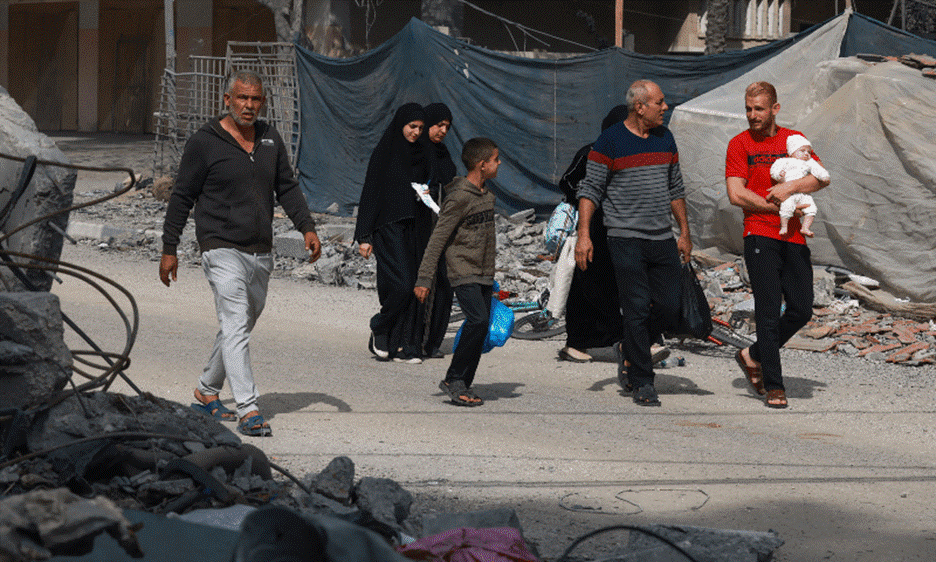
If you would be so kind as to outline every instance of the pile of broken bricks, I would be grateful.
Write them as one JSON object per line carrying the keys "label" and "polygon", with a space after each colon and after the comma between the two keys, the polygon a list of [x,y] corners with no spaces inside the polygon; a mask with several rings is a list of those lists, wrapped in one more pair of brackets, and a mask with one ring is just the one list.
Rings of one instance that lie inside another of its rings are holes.
{"label": "pile of broken bricks", "polygon": [[[876,290],[876,281],[846,272],[840,268],[815,267],[813,319],[785,345],[789,348],[817,352],[830,352],[911,366],[936,364],[936,304],[910,303],[894,298],[884,291]],[[713,315],[732,324],[739,333],[750,336],[754,335],[753,304],[743,260],[708,249],[693,253],[693,258],[703,266],[699,272]]]}
{"label": "pile of broken bricks", "polygon": [[924,77],[936,79],[936,58],[928,55],[911,53],[900,56],[890,56],[866,54],[861,54],[857,55],[859,59],[874,63],[890,61],[898,62],[912,68],[919,69]]}

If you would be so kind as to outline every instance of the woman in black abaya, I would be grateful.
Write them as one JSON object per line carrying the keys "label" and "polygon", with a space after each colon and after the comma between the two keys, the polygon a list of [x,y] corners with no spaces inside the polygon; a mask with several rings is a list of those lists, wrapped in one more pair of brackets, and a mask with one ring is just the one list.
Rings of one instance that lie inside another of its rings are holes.
{"label": "woman in black abaya", "polygon": [[420,364],[424,329],[424,310],[413,294],[421,254],[419,240],[427,236],[427,224],[431,226],[431,211],[420,202],[410,183],[427,183],[429,166],[424,147],[419,141],[425,122],[425,114],[420,104],[408,103],[399,108],[371,155],[359,203],[355,234],[360,254],[366,258],[373,253],[377,262],[376,278],[380,309],[370,320],[371,335],[368,348],[378,359]]}
{"label": "woman in black abaya", "polygon": [[[421,139],[429,162],[429,191],[433,199],[440,205],[444,196],[444,187],[453,180],[458,172],[446,146],[443,142],[452,124],[452,113],[444,103],[433,103],[424,107],[426,119],[425,126]],[[440,348],[448,328],[453,300],[453,291],[449,283],[446,270],[444,254],[437,268],[431,295],[427,302],[429,306],[427,332],[425,340],[425,356],[439,358],[444,356]],[[425,239],[421,239],[419,246],[424,251],[430,232],[426,232]]]}
{"label": "woman in black abaya", "polygon": [[[593,259],[585,272],[575,267],[566,307],[567,345],[560,350],[559,356],[568,361],[582,362],[591,360],[591,356],[586,353],[585,349],[611,346],[620,339],[623,327],[613,266],[607,244],[607,230],[603,223],[603,215],[599,207],[592,216],[590,236],[594,247]],[[578,208],[577,184],[585,175],[586,161],[593,144],[588,144],[579,150],[569,168],[561,178],[559,185],[565,196],[565,200]],[[626,118],[627,106],[619,105],[612,109],[602,122],[602,131]]]}

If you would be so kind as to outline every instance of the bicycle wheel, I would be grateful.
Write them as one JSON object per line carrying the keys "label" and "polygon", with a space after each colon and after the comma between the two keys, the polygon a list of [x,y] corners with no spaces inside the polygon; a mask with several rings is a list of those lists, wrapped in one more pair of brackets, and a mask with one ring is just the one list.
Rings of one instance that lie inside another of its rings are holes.
{"label": "bicycle wheel", "polygon": [[716,322],[713,326],[709,339],[714,341],[720,345],[730,345],[741,349],[746,348],[753,344],[753,340],[739,334],[729,327]]}
{"label": "bicycle wheel", "polygon": [[543,313],[543,311],[537,311],[517,319],[514,324],[514,328],[511,337],[527,340],[535,340],[544,339],[562,334],[566,331],[565,318],[557,319]]}

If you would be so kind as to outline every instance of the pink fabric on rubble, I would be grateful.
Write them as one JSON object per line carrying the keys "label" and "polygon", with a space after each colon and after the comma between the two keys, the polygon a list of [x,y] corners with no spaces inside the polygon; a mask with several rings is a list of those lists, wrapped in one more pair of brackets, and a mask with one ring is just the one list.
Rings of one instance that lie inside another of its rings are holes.
{"label": "pink fabric on rubble", "polygon": [[469,528],[457,528],[429,537],[422,538],[397,549],[401,554],[413,560],[431,562],[538,562],[526,547],[520,532],[516,529],[508,527],[479,529]]}

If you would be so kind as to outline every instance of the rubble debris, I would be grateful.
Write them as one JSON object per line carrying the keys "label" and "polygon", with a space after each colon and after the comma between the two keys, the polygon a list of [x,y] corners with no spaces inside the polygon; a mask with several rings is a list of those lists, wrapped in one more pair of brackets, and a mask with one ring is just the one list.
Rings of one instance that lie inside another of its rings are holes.
{"label": "rubble debris", "polygon": [[685,550],[697,560],[717,560],[723,562],[766,562],[773,559],[773,552],[785,543],[775,531],[763,532],[724,530],[687,526],[653,525],[642,527],[654,535],[646,533],[631,533],[629,543],[615,556],[604,559],[608,562],[624,561],[633,562],[673,562],[686,560],[685,556],[669,545],[665,544],[657,537],[661,537]]}
{"label": "rubble debris", "polygon": [[909,318],[920,320],[926,320],[936,317],[936,303],[916,303],[899,301],[892,296],[883,292],[874,292],[869,290],[864,286],[852,281],[843,285],[843,288],[860,300],[873,310],[892,313]]}
{"label": "rubble debris", "polygon": [[43,292],[0,292],[0,350],[0,408],[20,408],[28,404],[34,404],[65,387],[71,373],[72,355],[64,341],[63,321],[58,296]]}

